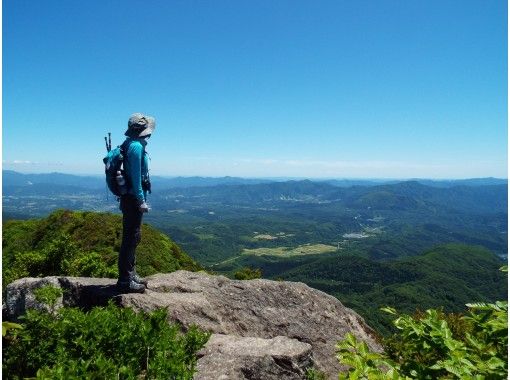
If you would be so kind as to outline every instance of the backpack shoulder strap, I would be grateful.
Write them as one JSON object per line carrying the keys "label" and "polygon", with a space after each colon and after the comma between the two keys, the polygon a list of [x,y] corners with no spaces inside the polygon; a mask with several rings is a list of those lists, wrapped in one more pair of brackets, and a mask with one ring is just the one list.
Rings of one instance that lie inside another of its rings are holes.
{"label": "backpack shoulder strap", "polygon": [[[127,158],[127,153],[130,146],[133,141],[134,140],[126,140],[121,144],[120,148],[121,152],[125,158],[126,156]],[[141,144],[143,149],[142,151],[141,160],[142,165],[143,165],[144,155],[146,155],[145,145],[143,144]]]}
{"label": "backpack shoulder strap", "polygon": [[123,154],[126,155],[130,145],[132,142],[132,140],[126,140],[120,145],[120,149]]}

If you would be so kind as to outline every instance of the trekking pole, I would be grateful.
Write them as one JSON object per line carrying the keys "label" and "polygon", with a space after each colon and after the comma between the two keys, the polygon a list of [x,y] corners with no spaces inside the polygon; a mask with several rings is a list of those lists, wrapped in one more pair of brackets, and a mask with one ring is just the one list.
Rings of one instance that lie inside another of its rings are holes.
{"label": "trekking pole", "polygon": [[111,134],[112,133],[108,132],[109,146],[109,151],[111,151]]}
{"label": "trekking pole", "polygon": [[107,137],[105,136],[104,138],[107,152],[111,151],[110,150],[108,144]]}

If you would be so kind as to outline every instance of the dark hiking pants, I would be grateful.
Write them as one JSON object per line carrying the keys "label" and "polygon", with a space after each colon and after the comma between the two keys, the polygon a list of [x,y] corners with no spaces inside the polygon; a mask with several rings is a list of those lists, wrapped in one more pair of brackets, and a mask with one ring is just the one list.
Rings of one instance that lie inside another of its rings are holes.
{"label": "dark hiking pants", "polygon": [[130,195],[123,195],[120,200],[120,208],[123,214],[123,231],[122,242],[118,261],[119,277],[119,281],[126,282],[130,280],[135,273],[135,250],[141,239],[141,225],[143,213],[139,209],[137,199]]}

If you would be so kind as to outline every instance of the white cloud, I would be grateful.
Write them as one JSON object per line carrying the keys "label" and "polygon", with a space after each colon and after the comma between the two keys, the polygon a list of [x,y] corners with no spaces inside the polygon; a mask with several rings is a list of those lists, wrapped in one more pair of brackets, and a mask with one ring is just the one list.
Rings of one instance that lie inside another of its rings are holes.
{"label": "white cloud", "polygon": [[14,160],[3,160],[2,162],[3,166],[36,166],[41,168],[45,168],[58,167],[63,166],[63,162],[41,162],[37,161],[25,160],[16,159]]}
{"label": "white cloud", "polygon": [[27,165],[38,164],[38,162],[26,160],[13,160],[11,161],[3,160],[3,164],[5,164],[10,165],[8,164],[15,165]]}

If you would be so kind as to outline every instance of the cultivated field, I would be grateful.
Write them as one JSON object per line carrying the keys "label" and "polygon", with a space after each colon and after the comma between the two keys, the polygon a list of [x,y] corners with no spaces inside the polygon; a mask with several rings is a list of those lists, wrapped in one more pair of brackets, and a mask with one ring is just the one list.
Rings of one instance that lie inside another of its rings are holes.
{"label": "cultivated field", "polygon": [[260,256],[264,255],[281,256],[287,256],[309,255],[327,253],[337,251],[337,247],[332,245],[320,244],[305,244],[294,248],[288,247],[259,248],[253,249],[243,249],[242,254],[247,255],[255,255]]}

